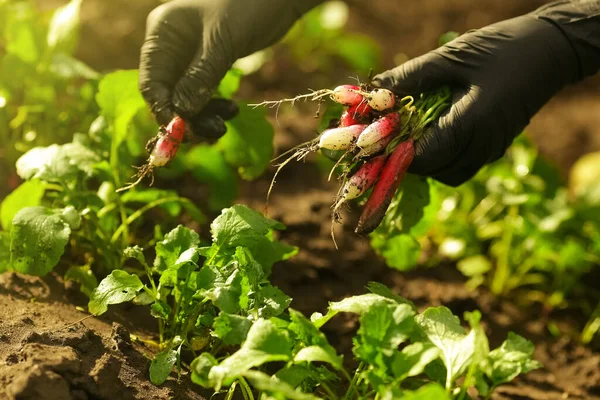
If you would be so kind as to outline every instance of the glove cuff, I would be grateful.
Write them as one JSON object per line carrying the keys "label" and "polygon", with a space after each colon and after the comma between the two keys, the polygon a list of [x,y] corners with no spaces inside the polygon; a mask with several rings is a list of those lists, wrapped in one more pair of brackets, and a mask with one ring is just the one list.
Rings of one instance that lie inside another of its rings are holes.
{"label": "glove cuff", "polygon": [[575,63],[574,71],[569,83],[574,83],[594,74],[600,70],[600,0],[560,0],[541,7],[529,14],[538,20],[546,22],[554,26],[568,44],[570,51],[564,50],[564,57],[574,57]]}

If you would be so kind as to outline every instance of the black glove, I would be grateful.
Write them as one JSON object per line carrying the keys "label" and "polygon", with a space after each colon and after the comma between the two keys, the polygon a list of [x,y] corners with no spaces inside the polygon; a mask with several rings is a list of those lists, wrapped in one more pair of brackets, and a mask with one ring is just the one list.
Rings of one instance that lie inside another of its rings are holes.
{"label": "black glove", "polygon": [[224,119],[232,118],[237,112],[237,108],[229,101],[211,100],[212,93],[235,60],[267,47],[278,41],[302,14],[323,0],[173,0],[158,7],[150,13],[147,20],[146,37],[141,52],[139,85],[142,93],[160,124],[167,124],[175,112],[192,122],[192,128],[197,134],[210,137],[219,136],[225,132]]}
{"label": "black glove", "polygon": [[374,78],[374,85],[388,88],[400,94],[415,94],[447,84],[453,88],[453,105],[428,131],[417,144],[417,154],[409,171],[417,174],[429,176],[451,186],[456,186],[471,178],[484,164],[500,159],[513,140],[526,126],[537,111],[562,88],[596,72],[600,67],[600,0],[581,0],[577,1],[561,1],[549,4],[529,14],[468,32],[449,43],[420,57],[407,62]]}

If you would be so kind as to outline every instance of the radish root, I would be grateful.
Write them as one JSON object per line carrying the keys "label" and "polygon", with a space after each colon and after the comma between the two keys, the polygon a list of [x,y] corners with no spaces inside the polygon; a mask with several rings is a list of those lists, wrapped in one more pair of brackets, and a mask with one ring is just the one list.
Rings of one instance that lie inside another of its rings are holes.
{"label": "radish root", "polygon": [[151,182],[148,186],[152,186],[154,182],[154,178],[153,167],[151,164],[147,163],[140,167],[134,166],[139,172],[132,176],[132,178],[137,178],[137,180],[132,183],[127,184],[127,185],[116,190],[116,192],[121,192],[132,188],[138,185],[145,177],[150,176],[151,178]]}

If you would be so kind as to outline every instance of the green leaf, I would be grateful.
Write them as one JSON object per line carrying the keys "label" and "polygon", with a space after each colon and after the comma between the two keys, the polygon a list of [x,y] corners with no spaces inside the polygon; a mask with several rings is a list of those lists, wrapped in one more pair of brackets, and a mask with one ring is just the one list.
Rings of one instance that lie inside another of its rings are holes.
{"label": "green leaf", "polygon": [[322,347],[318,346],[310,346],[300,349],[294,357],[294,362],[300,362],[304,361],[311,362],[325,362],[330,364],[337,369],[342,369],[341,358],[337,354],[333,354]]}
{"label": "green leaf", "polygon": [[242,284],[243,276],[233,263],[221,268],[210,265],[206,265],[200,269],[197,278],[197,286],[203,296],[211,300],[214,305],[222,311],[232,314],[237,313],[240,309],[240,298],[242,294]]}
{"label": "green leaf", "polygon": [[213,242],[215,245],[222,249],[240,246],[251,248],[269,233],[270,228],[277,225],[275,221],[265,218],[262,214],[251,209],[243,205],[235,205],[222,211],[221,215],[214,220],[211,225],[211,231]]}
{"label": "green leaf", "polygon": [[69,55],[62,53],[58,54],[53,54],[52,61],[50,68],[53,73],[64,80],[72,80],[82,78],[88,80],[98,80],[102,75],[83,62]]}
{"label": "green leaf", "polygon": [[388,298],[394,301],[399,304],[406,304],[411,306],[415,310],[417,309],[412,302],[400,296],[396,295],[386,286],[380,283],[376,282],[368,282],[367,288],[371,293]]}
{"label": "green leaf", "polygon": [[223,384],[228,384],[250,369],[268,362],[279,361],[287,361],[291,359],[291,350],[292,344],[287,331],[278,329],[274,323],[269,320],[259,319],[253,325],[248,333],[247,339],[243,344],[239,350],[223,360],[219,365],[214,367],[210,370],[209,377],[213,387],[218,391]]}
{"label": "green leaf", "polygon": [[154,262],[154,266],[159,271],[163,271],[174,266],[178,265],[179,258],[187,251],[197,247],[200,243],[199,235],[194,231],[181,225],[179,225],[168,233],[162,241],[158,242],[155,248],[156,250],[156,256]]}
{"label": "green leaf", "polygon": [[271,234],[268,234],[265,238],[261,239],[252,247],[251,252],[255,260],[262,266],[265,276],[269,276],[271,272],[273,264],[280,261],[284,261],[296,255],[299,251],[298,247],[276,241],[270,238]]}
{"label": "green leaf", "polygon": [[214,320],[212,327],[213,327],[213,334],[220,339],[227,345],[239,345],[245,340],[252,325],[252,321],[245,317],[224,312],[221,312]]}
{"label": "green leaf", "polygon": [[12,220],[18,211],[26,207],[39,206],[44,195],[45,191],[45,185],[41,182],[37,180],[33,180],[24,182],[11,193],[5,197],[0,206],[0,218],[1,226],[5,231],[9,231],[12,225]]}
{"label": "green leaf", "polygon": [[29,64],[36,64],[41,56],[41,50],[36,39],[36,25],[40,23],[33,7],[30,3],[19,2],[8,9],[6,16],[6,24],[4,28],[4,37],[6,41],[5,50],[8,55],[12,55]]}
{"label": "green leaf", "polygon": [[4,231],[0,231],[0,273],[4,272],[10,269],[10,237],[9,233]]}
{"label": "green leaf", "polygon": [[155,385],[160,385],[166,381],[172,370],[177,360],[177,351],[170,349],[166,349],[157,354],[151,363],[150,368],[150,378],[151,382]]}
{"label": "green leaf", "polygon": [[407,392],[403,393],[402,400],[451,400],[450,395],[441,386],[436,383],[428,383],[417,390],[412,392]]}
{"label": "green leaf", "polygon": [[72,230],[78,228],[80,223],[80,216],[74,208],[70,206],[63,209],[52,209],[40,206],[23,208],[15,215],[11,232],[11,267],[19,272],[34,275],[42,276],[51,271],[58,262],[63,253]]}
{"label": "green leaf", "polygon": [[145,257],[143,253],[143,249],[141,247],[136,245],[136,246],[126,248],[123,252],[123,256],[126,258],[132,258],[137,260],[142,266],[147,267],[148,267]]}
{"label": "green leaf", "polygon": [[228,130],[226,134],[218,141],[217,146],[222,151],[227,162],[231,165],[238,168],[238,172],[241,177],[246,180],[253,180],[260,176],[269,165],[272,158],[274,150],[273,145],[274,129],[270,123],[266,120],[266,110],[259,108],[252,108],[244,104],[240,104],[240,113],[233,119],[226,123]]}
{"label": "green leaf", "polygon": [[429,363],[438,358],[440,354],[440,350],[431,343],[416,342],[404,347],[401,352],[397,352],[393,355],[393,359],[391,367],[394,376],[399,379],[403,379],[419,375],[424,372],[425,368]]}
{"label": "green leaf", "polygon": [[208,184],[210,189],[208,196],[209,205],[212,210],[218,210],[231,205],[237,196],[237,178],[233,169],[226,161],[223,153],[214,146],[204,145],[197,145],[190,149],[185,155],[185,164],[192,174],[199,182]]}
{"label": "green leaf", "polygon": [[263,392],[268,392],[279,396],[283,396],[284,399],[295,400],[319,400],[319,397],[299,391],[287,383],[278,379],[277,377],[268,375],[262,372],[256,371],[246,371],[243,375],[252,383],[253,387]]}
{"label": "green leaf", "polygon": [[198,317],[194,325],[198,328],[212,328],[213,324],[216,317],[216,311],[214,306],[208,306]]}
{"label": "green leaf", "polygon": [[540,363],[532,358],[533,357],[534,347],[533,343],[518,335],[510,331],[508,337],[500,347],[490,352],[489,357],[489,361],[491,365],[491,371],[488,375],[494,386],[511,381],[520,374],[542,367]]}
{"label": "green leaf", "polygon": [[229,99],[231,99],[235,93],[236,94],[238,90],[240,85],[241,79],[243,75],[241,71],[232,67],[226,74],[220,82],[217,90],[220,96]]}
{"label": "green leaf", "polygon": [[454,316],[450,310],[443,306],[430,308],[416,317],[415,320],[420,326],[427,337],[431,342],[441,350],[441,358],[447,370],[446,384],[446,388],[450,388],[454,382],[465,370],[471,362],[475,351],[475,330],[468,335],[465,330],[460,324],[458,317]]}
{"label": "green leaf", "polygon": [[389,237],[376,233],[372,235],[371,244],[377,253],[385,258],[387,265],[398,270],[403,271],[411,270],[417,265],[421,252],[421,247],[419,243],[413,236],[406,234],[400,234]]}
{"label": "green leaf", "polygon": [[140,110],[144,110],[146,105],[138,89],[138,70],[121,70],[105,75],[100,82],[96,100],[101,110],[102,115],[106,117],[109,124],[113,129],[112,147],[118,148],[127,137],[129,126],[134,117]]}
{"label": "green leaf", "polygon": [[[309,320],[301,313],[293,309],[289,309],[291,322],[287,329],[296,334],[298,340],[306,346],[305,349],[314,349],[312,350],[306,350],[302,349],[295,355],[295,361],[319,361],[328,362],[337,369],[342,369],[342,358],[338,355],[336,351],[329,343],[325,335]],[[306,354],[299,354],[303,352]]]}
{"label": "green leaf", "polygon": [[47,42],[48,48],[52,51],[60,51],[68,54],[72,53],[76,44],[79,25],[79,17],[81,0],[71,0],[69,3],[57,9],[54,13],[48,27]]}
{"label": "green leaf", "polygon": [[261,303],[258,309],[259,317],[268,319],[279,315],[288,307],[292,300],[291,298],[284,293],[277,287],[268,284],[260,288],[259,295],[261,299]]}
{"label": "green leaf", "polygon": [[193,382],[207,388],[213,386],[209,378],[209,374],[211,369],[218,364],[217,360],[209,353],[202,353],[191,362],[190,368],[192,372],[192,376],[191,378]]}
{"label": "green leaf", "polygon": [[[428,180],[423,177],[411,174],[407,174],[402,182],[398,204],[397,202],[396,225],[401,224],[401,233],[409,233],[416,236],[426,233],[429,228],[430,223],[423,223],[423,219],[426,215],[426,210],[431,201],[432,194]],[[435,213],[428,215],[429,219],[435,218]],[[416,225],[422,225],[420,228]]]}
{"label": "green leaf", "polygon": [[357,70],[364,74],[371,69],[377,69],[380,64],[381,58],[381,50],[378,44],[372,38],[365,35],[347,33],[334,41],[335,47],[331,48],[332,52],[338,55],[348,63],[352,68]]}
{"label": "green leaf", "polygon": [[26,180],[39,179],[43,181],[52,182],[68,183],[82,176],[91,177],[94,172],[93,165],[100,161],[99,157],[91,150],[79,143],[68,143],[63,145],[54,144],[47,147],[36,147],[30,150],[18,159],[16,163],[17,172],[20,177]]}
{"label": "green leaf", "polygon": [[477,387],[481,396],[487,396],[489,393],[489,385],[483,378],[483,374],[491,371],[488,356],[490,352],[488,339],[481,324],[481,312],[476,309],[474,312],[464,312],[464,318],[469,324],[472,330],[471,333],[474,337],[473,341],[474,351],[473,358],[466,375],[464,385],[473,386]]}
{"label": "green leaf", "polygon": [[349,312],[361,315],[369,311],[373,307],[375,307],[381,304],[386,304],[393,305],[397,304],[394,300],[375,294],[370,293],[346,298],[338,302],[330,302],[328,313],[324,316],[316,313],[311,316],[311,321],[319,328],[334,316],[341,312]]}
{"label": "green leaf", "polygon": [[171,312],[171,307],[166,302],[158,300],[151,305],[150,314],[155,318],[159,319],[168,320]]}
{"label": "green leaf", "polygon": [[72,280],[79,283],[81,292],[88,297],[90,297],[93,290],[98,286],[98,282],[96,278],[89,265],[83,266],[71,266],[67,271],[64,276],[64,280]]}
{"label": "green leaf", "polygon": [[360,317],[360,327],[354,340],[354,346],[353,351],[359,360],[372,364],[377,364],[381,356],[390,357],[396,352],[399,345],[408,338],[412,331],[415,312],[412,307],[406,304],[387,304],[383,303],[372,307]]}
{"label": "green leaf", "polygon": [[107,311],[109,304],[118,304],[132,300],[136,296],[137,292],[144,287],[138,276],[130,274],[122,270],[114,270],[112,273],[102,280],[97,288],[92,292],[88,306],[89,312],[94,315],[100,315]]}
{"label": "green leaf", "polygon": [[491,270],[491,263],[485,256],[481,255],[476,255],[461,260],[458,262],[457,267],[461,272],[464,275],[468,277],[472,277],[484,274]]}

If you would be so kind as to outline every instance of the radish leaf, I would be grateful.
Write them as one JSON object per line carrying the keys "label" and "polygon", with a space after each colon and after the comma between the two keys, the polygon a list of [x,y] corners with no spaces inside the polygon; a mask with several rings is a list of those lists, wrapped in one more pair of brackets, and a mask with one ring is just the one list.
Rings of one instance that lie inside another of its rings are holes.
{"label": "radish leaf", "polygon": [[90,313],[94,315],[100,315],[107,311],[108,304],[118,304],[132,300],[136,295],[138,291],[142,289],[143,285],[138,277],[121,270],[114,270],[112,273],[102,280],[97,288],[92,292],[88,306]]}
{"label": "radish leaf", "polygon": [[51,271],[58,262],[64,251],[72,230],[79,227],[81,220],[79,213],[71,206],[61,209],[52,209],[39,206],[23,208],[15,215],[11,232],[11,267],[18,272],[41,276]]}

